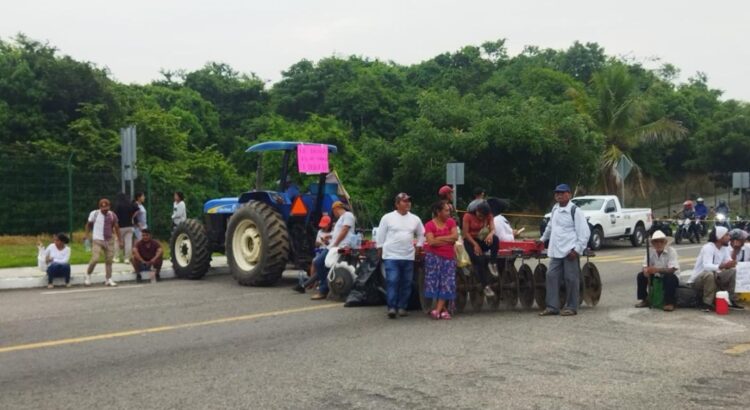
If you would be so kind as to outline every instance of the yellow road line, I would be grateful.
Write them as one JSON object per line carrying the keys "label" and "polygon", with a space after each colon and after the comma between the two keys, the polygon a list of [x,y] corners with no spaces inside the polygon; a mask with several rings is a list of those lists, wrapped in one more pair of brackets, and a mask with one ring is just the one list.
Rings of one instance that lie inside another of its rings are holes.
{"label": "yellow road line", "polygon": [[140,329],[95,335],[33,343],[0,347],[0,353],[28,350],[32,350],[57,346],[82,343],[141,335],[204,326],[229,323],[233,322],[253,320],[262,318],[279,316],[314,311],[343,306],[340,304],[326,304],[309,307],[274,311],[240,316],[222,318],[204,321],[187,323],[157,327]]}
{"label": "yellow road line", "polygon": [[724,351],[725,354],[737,355],[750,351],[750,343],[746,343],[742,344],[739,344],[731,348]]}

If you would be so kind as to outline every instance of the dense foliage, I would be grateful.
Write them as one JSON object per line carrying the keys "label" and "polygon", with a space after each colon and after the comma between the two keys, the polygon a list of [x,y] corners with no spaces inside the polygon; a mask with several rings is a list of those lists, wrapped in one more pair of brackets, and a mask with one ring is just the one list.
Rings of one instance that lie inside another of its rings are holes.
{"label": "dense foliage", "polygon": [[[6,158],[66,159],[72,152],[75,166],[117,174],[119,163],[119,127],[135,123],[139,137],[139,167],[161,183],[191,194],[193,206],[212,196],[235,194],[250,187],[258,160],[243,151],[255,142],[270,140],[296,140],[335,143],[341,150],[333,162],[350,193],[371,218],[390,207],[390,197],[402,190],[415,196],[417,210],[423,213],[445,179],[445,162],[466,162],[466,195],[471,187],[479,185],[496,195],[510,198],[519,207],[542,207],[549,203],[549,188],[562,181],[590,190],[614,190],[619,182],[611,167],[624,154],[639,165],[633,183],[655,178],[664,182],[687,173],[720,173],[747,168],[750,163],[750,106],[744,102],[720,100],[721,92],[710,88],[701,73],[682,84],[676,84],[677,68],[667,64],[657,70],[648,70],[639,64],[607,56],[599,45],[575,43],[565,51],[529,47],[517,56],[509,57],[502,40],[465,48],[410,66],[358,57],[329,57],[316,62],[302,60],[283,72],[283,79],[269,88],[254,75],[238,73],[226,64],[210,63],[195,72],[163,72],[163,78],[146,86],[116,83],[105,69],[58,54],[54,47],[20,36],[0,43],[0,155]],[[275,161],[263,162],[269,179]]]}

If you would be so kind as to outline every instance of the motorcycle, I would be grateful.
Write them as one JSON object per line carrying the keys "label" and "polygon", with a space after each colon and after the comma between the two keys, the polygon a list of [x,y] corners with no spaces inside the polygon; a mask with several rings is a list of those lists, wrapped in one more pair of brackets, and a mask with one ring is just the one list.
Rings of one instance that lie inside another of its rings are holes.
{"label": "motorcycle", "polygon": [[718,226],[722,226],[730,230],[732,229],[732,225],[729,221],[729,218],[725,215],[724,214],[719,212],[714,219],[714,229]]}
{"label": "motorcycle", "polygon": [[695,220],[696,219],[687,218],[683,219],[678,219],[678,226],[675,235],[675,243],[680,244],[684,238],[690,241],[690,243],[700,243],[701,238],[699,233],[699,229]]}
{"label": "motorcycle", "polygon": [[652,226],[648,232],[650,238],[656,231],[660,231],[667,236],[672,237],[673,235],[672,221],[668,219],[654,219]]}

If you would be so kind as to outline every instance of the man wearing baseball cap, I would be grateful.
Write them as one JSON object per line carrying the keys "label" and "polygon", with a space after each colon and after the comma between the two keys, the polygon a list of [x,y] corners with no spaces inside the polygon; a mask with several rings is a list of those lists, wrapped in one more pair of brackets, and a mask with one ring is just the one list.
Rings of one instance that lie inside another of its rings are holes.
{"label": "man wearing baseball cap", "polygon": [[326,299],[329,290],[327,278],[328,270],[325,265],[325,259],[330,249],[341,247],[351,247],[354,243],[355,227],[356,219],[343,202],[339,201],[335,201],[332,205],[332,212],[336,221],[327,248],[317,255],[313,262],[319,282],[319,288],[317,293],[310,298],[313,300],[319,300]]}
{"label": "man wearing baseball cap", "polygon": [[688,281],[694,289],[702,291],[702,309],[707,312],[715,309],[714,305],[715,293],[719,290],[727,290],[730,295],[730,308],[741,309],[742,307],[736,303],[734,293],[737,261],[732,259],[731,249],[728,245],[730,241],[730,237],[728,229],[722,226],[717,226],[709,234],[709,242],[702,247],[695,264],[693,272]]}
{"label": "man wearing baseball cap", "polygon": [[410,212],[411,204],[411,197],[405,193],[399,193],[395,198],[395,210],[383,216],[378,226],[376,242],[379,255],[383,261],[386,277],[387,316],[392,319],[396,318],[397,313],[401,316],[407,316],[406,310],[412,290],[412,286],[414,262],[416,253],[414,243],[416,238],[416,246],[420,251],[424,242],[424,228],[420,219]]}
{"label": "man wearing baseball cap", "polygon": [[[552,208],[550,220],[539,242],[549,241],[547,254],[550,259],[549,269],[546,276],[546,307],[539,316],[546,316],[553,315],[572,316],[577,314],[579,295],[580,256],[587,247],[590,231],[585,215],[581,212],[575,214],[577,207],[571,201],[571,190],[567,184],[559,184],[554,191],[554,197],[557,204]],[[566,306],[560,311],[559,289],[561,280],[565,280],[566,292]]]}

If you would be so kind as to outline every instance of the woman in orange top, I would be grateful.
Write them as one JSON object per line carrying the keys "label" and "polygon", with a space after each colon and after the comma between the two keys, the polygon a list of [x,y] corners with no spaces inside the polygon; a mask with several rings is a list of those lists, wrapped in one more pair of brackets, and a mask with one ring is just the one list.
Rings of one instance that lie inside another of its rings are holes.
{"label": "woman in orange top", "polygon": [[479,257],[485,252],[490,251],[492,263],[496,260],[499,244],[498,238],[495,235],[494,221],[489,205],[485,202],[481,202],[473,212],[468,212],[464,214],[462,226],[463,230],[464,246],[471,259],[475,274],[482,285],[483,285],[485,296],[491,297],[495,294],[489,286],[489,279],[484,266],[480,262]]}

